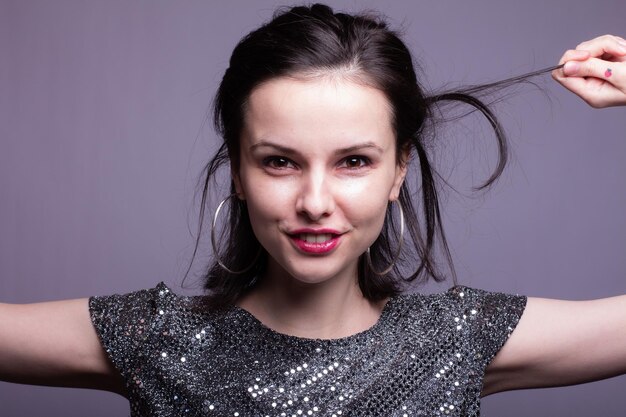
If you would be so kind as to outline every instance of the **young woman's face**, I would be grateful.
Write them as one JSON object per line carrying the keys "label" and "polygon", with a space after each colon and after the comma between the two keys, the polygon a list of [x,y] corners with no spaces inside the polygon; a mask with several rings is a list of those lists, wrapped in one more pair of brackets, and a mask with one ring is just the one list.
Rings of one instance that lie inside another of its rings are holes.
{"label": "young woman's face", "polygon": [[395,138],[391,123],[391,107],[382,91],[339,78],[298,79],[283,77],[268,81],[252,91],[246,111],[242,135],[239,172],[235,174],[235,184],[240,197],[245,199],[255,235],[269,254],[268,274],[286,274],[302,282],[316,283],[340,276],[356,277],[358,257],[375,241],[381,230],[388,201],[397,199],[406,169],[397,162]]}

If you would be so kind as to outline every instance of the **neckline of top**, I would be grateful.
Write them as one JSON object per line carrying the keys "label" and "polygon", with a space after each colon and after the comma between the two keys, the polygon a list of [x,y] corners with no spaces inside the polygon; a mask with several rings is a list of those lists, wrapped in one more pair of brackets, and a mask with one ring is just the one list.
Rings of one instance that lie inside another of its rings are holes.
{"label": "neckline of top", "polygon": [[279,339],[285,342],[289,342],[303,344],[328,345],[341,345],[377,335],[381,332],[389,321],[389,317],[392,313],[398,303],[400,296],[389,297],[389,299],[384,306],[378,319],[372,326],[362,331],[353,334],[338,338],[309,338],[286,334],[275,330],[267,326],[251,313],[243,308],[235,305],[229,308],[228,312],[247,321],[251,325],[269,337],[275,339]]}

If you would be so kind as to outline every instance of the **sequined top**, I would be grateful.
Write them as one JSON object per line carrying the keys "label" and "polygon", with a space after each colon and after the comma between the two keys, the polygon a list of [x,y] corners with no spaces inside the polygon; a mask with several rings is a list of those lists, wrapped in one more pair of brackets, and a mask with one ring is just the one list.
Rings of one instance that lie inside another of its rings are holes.
{"label": "sequined top", "polygon": [[526,305],[526,298],[457,286],[444,293],[432,295],[406,294],[391,298],[384,308],[378,322],[366,331],[345,338],[328,340],[308,339],[278,333],[265,326],[247,311],[235,306],[223,312],[197,310],[199,297],[178,296],[161,283],[154,288],[126,294],[90,298],[89,305],[92,322],[108,355],[125,380],[132,417],[146,416],[277,416],[281,417],[322,416],[478,416],[480,412],[480,395],[485,368],[502,346],[516,325]]}

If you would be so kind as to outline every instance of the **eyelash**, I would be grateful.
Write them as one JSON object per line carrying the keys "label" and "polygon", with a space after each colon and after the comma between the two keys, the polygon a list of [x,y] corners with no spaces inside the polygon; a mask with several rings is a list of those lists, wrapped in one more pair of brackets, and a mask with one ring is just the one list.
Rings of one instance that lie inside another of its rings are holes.
{"label": "eyelash", "polygon": [[273,166],[274,163],[278,161],[284,161],[285,163],[294,165],[294,163],[287,158],[283,157],[275,156],[271,156],[263,159],[262,162],[263,166],[278,170],[287,169],[284,166],[280,167]]}
{"label": "eyelash", "polygon": [[342,160],[342,163],[344,163],[351,160],[360,160],[361,164],[359,166],[355,167],[346,167],[349,169],[360,169],[371,165],[371,161],[368,157],[356,155],[352,155],[347,157]]}
{"label": "eyelash", "polygon": [[[290,167],[284,165],[279,167],[273,165],[279,161],[283,164],[290,164],[295,166],[294,162],[287,158],[278,156],[271,156],[263,159],[262,162],[263,166],[278,170],[282,170],[290,168]],[[364,168],[371,165],[371,160],[364,156],[356,155],[352,155],[347,157],[343,158],[340,165],[344,165],[347,161],[359,160],[360,162],[359,166],[346,166],[347,169],[352,170],[356,170]]]}

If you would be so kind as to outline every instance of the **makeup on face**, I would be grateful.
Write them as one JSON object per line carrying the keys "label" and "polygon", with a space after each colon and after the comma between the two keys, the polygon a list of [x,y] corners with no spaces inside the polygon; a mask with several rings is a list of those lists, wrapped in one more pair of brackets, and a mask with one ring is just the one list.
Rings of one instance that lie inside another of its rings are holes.
{"label": "makeup on face", "polygon": [[358,259],[377,238],[382,227],[389,199],[396,195],[404,174],[397,165],[395,137],[387,97],[377,89],[348,81],[317,79],[304,80],[284,77],[271,80],[254,89],[249,100],[242,137],[239,173],[235,179],[237,189],[245,199],[254,233],[269,255],[270,267],[283,272],[296,279],[308,282],[318,282],[335,277],[348,271],[354,272]]}

